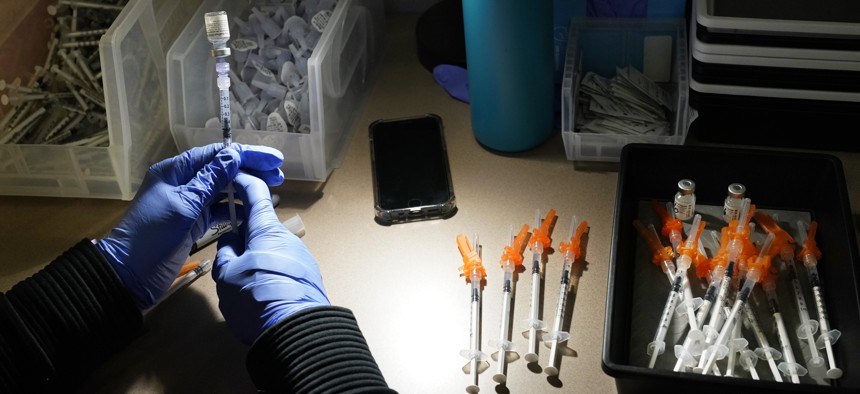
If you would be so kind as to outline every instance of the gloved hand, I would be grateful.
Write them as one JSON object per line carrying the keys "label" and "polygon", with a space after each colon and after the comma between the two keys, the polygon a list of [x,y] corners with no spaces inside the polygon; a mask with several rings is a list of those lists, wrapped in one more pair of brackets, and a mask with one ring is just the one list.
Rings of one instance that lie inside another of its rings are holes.
{"label": "gloved hand", "polygon": [[226,203],[214,204],[224,197],[223,191],[241,168],[255,174],[271,185],[279,185],[284,177],[279,168],[283,161],[282,153],[271,147],[235,144],[223,149],[223,144],[217,143],[201,147],[196,147],[155,164],[150,167],[134,199],[118,225],[103,239],[97,242],[97,246],[128,288],[141,308],[147,308],[155,304],[176,278],[181,267],[188,257],[192,244],[215,223],[229,221]]}
{"label": "gloved hand", "polygon": [[316,306],[330,305],[316,261],[302,241],[283,226],[274,212],[270,195],[264,183],[253,176],[241,172],[235,179],[237,193],[241,196],[247,219],[240,227],[239,235],[228,233],[221,236],[218,242],[218,250],[212,271],[219,300],[219,307],[230,330],[244,343],[251,344],[265,330],[285,318],[301,310]]}

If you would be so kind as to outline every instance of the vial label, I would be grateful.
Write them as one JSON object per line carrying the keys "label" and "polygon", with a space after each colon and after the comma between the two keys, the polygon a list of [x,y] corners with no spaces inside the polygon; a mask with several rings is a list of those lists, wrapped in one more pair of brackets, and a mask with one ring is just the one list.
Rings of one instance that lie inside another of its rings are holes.
{"label": "vial label", "polygon": [[739,183],[733,183],[728,186],[728,195],[724,201],[723,214],[724,220],[728,223],[734,220],[738,220],[744,203],[744,197],[746,189],[744,185]]}
{"label": "vial label", "polygon": [[205,31],[206,29],[207,36],[210,41],[226,41],[230,38],[229,23],[226,12],[222,11],[217,12],[212,12],[204,15]]}
{"label": "vial label", "polygon": [[730,197],[725,200],[723,211],[724,218],[727,223],[735,220],[739,219],[741,207],[743,200]]}
{"label": "vial label", "polygon": [[694,216],[696,199],[695,194],[695,183],[691,180],[687,179],[683,179],[678,182],[678,190],[674,196],[674,201],[673,212],[676,219],[682,220],[689,220]]}
{"label": "vial label", "polygon": [[675,217],[680,220],[687,220],[691,219],[694,215],[695,207],[695,197],[692,195],[678,195],[675,199],[673,210]]}

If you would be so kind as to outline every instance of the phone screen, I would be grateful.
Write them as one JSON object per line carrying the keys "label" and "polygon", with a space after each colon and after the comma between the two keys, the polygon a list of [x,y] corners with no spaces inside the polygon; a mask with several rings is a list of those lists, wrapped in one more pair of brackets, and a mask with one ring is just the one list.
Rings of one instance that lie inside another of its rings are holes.
{"label": "phone screen", "polygon": [[378,120],[370,125],[371,151],[377,220],[386,223],[420,220],[441,217],[452,214],[455,207],[442,121],[437,115],[429,114],[416,117],[384,120]]}

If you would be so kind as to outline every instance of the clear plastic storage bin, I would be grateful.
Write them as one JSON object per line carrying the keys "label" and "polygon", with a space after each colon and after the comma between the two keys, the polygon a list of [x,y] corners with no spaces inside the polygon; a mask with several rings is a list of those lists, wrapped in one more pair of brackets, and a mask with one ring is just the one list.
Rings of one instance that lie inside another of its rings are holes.
{"label": "clear plastic storage bin", "polygon": [[130,0],[99,42],[109,139],[109,147],[93,147],[29,144],[0,144],[0,195],[104,198],[129,200],[133,198],[149,166],[157,161],[176,154],[177,150],[169,131],[165,65],[165,52],[196,8],[200,1]]}
{"label": "clear plastic storage bin", "polygon": [[[561,96],[561,129],[567,160],[618,162],[623,148],[628,142],[679,145],[684,143],[691,119],[688,103],[688,57],[686,27],[684,19],[572,18],[570,24]],[[583,76],[590,71],[606,78],[614,77],[617,67],[622,68],[630,65],[641,71],[646,62],[667,64],[671,68],[670,81],[659,84],[670,94],[672,106],[670,117],[670,132],[665,135],[652,135],[602,134],[578,131],[575,126],[578,113],[580,85]],[[648,37],[671,38],[671,47],[669,51],[652,53],[645,47]]]}
{"label": "clear plastic storage bin", "polygon": [[[370,0],[339,0],[308,62],[308,77],[311,121],[309,133],[279,132],[233,129],[233,142],[262,145],[278,149],[284,154],[285,160],[282,169],[287,179],[298,180],[324,181],[333,169],[339,166],[352,132],[352,124],[360,109],[369,87],[372,71],[380,58],[384,33],[384,11],[382,2]],[[206,37],[203,19],[203,13],[222,10],[226,11],[231,21],[231,39],[235,38],[234,16],[246,21],[251,9],[247,2],[236,2],[224,0],[207,0],[201,6],[168,52],[169,115],[171,130],[177,146],[182,150],[223,140],[221,128],[205,128],[206,120],[218,116],[218,93],[214,73],[214,60],[210,54],[211,46]]]}

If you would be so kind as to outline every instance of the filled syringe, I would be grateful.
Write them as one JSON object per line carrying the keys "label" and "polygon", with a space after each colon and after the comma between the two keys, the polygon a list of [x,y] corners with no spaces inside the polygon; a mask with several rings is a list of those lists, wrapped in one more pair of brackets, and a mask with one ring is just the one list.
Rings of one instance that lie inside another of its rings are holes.
{"label": "filled syringe", "polygon": [[[759,256],[748,267],[747,272],[737,293],[734,304],[721,329],[717,338],[709,348],[705,350],[700,361],[705,360],[702,370],[702,374],[707,374],[711,369],[717,359],[721,359],[728,353],[727,341],[737,317],[741,310],[745,307],[755,285],[767,274],[770,269],[770,258],[765,252],[769,249],[774,237],[770,234],[765,241]],[[732,262],[732,248],[730,243],[729,257]],[[745,202],[743,213],[749,205]]]}
{"label": "filled syringe", "polygon": [[[230,39],[229,20],[225,11],[216,11],[204,14],[204,21],[207,38],[212,45],[211,55],[216,59],[215,67],[216,73],[216,84],[219,90],[219,116],[221,121],[223,142],[225,148],[229,148],[232,143],[232,117],[230,103],[230,79],[229,75],[230,67],[226,59],[232,53],[226,42]],[[228,198],[228,207],[233,232],[238,234],[238,229],[235,204],[234,189],[233,183],[231,181],[227,186],[226,190]]]}
{"label": "filled syringe", "polygon": [[672,202],[667,202],[665,206],[655,200],[651,200],[651,205],[653,210],[660,218],[662,224],[661,231],[662,235],[669,239],[673,249],[676,253],[678,246],[682,243],[683,224],[681,220],[674,217],[674,210]]}
{"label": "filled syringe", "polygon": [[577,216],[574,216],[571,221],[569,242],[561,242],[559,248],[563,256],[563,266],[559,288],[557,305],[554,323],[551,331],[542,335],[542,340],[550,345],[550,353],[548,365],[543,369],[545,373],[551,376],[558,375],[557,359],[559,352],[559,344],[563,343],[568,340],[570,336],[569,332],[562,331],[562,324],[567,303],[568,293],[570,288],[573,265],[581,256],[581,245],[582,237],[588,229],[588,221],[579,222]]}
{"label": "filled syringe", "polygon": [[[728,262],[728,249],[729,233],[728,229],[724,227],[721,231],[720,236],[716,236],[716,231],[711,231],[710,233],[718,247],[717,251],[707,264],[697,265],[696,270],[696,275],[701,278],[705,278],[709,281],[703,297],[703,302],[701,306],[697,311],[697,320],[704,325],[704,320],[708,318],[712,307],[717,300],[717,296],[726,273]],[[733,272],[729,274],[730,279],[733,274]]]}
{"label": "filled syringe", "polygon": [[678,312],[687,318],[689,327],[687,337],[694,341],[701,341],[703,337],[696,315],[695,310],[700,307],[702,303],[702,299],[697,297],[693,299],[692,294],[689,288],[689,284],[686,280],[688,271],[693,264],[693,260],[698,252],[698,246],[699,238],[706,226],[706,222],[702,221],[700,214],[695,214],[690,229],[687,239],[683,243],[677,247],[678,255],[676,259],[676,276],[681,277],[683,282],[682,285],[685,289],[684,298]]}
{"label": "filled syringe", "polygon": [[674,369],[677,373],[686,367],[692,367],[698,364],[697,357],[701,354],[704,347],[704,335],[701,330],[717,297],[718,292],[723,279],[727,263],[727,230],[723,228],[723,240],[716,236],[716,232],[712,230],[710,233],[719,247],[714,257],[708,259],[704,252],[703,242],[698,242],[699,256],[700,261],[696,263],[696,277],[708,278],[709,284],[702,298],[701,305],[696,311],[696,321],[700,331],[693,336],[687,335],[682,345],[675,345],[674,351],[677,359]]}
{"label": "filled syringe", "polygon": [[[683,295],[687,271],[692,264],[692,259],[697,250],[697,243],[699,235],[704,228],[704,224],[701,220],[701,215],[696,214],[691,227],[691,232],[683,246],[679,244],[677,248],[681,253],[676,260],[677,271],[675,273],[671,290],[667,297],[653,340],[647,346],[646,353],[651,357],[649,361],[649,368],[653,368],[656,362],[657,357],[665,351],[665,339],[669,326],[676,311],[677,304]],[[692,298],[688,295],[684,301],[684,310],[683,314],[687,317],[690,327],[688,334],[689,341],[685,341],[688,345],[692,342],[700,341],[702,336],[695,314],[695,309],[702,303],[700,298]]]}
{"label": "filled syringe", "polygon": [[[777,330],[777,335],[782,351],[783,361],[778,364],[778,368],[784,375],[788,376],[793,383],[800,383],[799,377],[805,375],[807,372],[806,368],[796,362],[789,336],[781,311],[779,300],[776,293],[776,288],[777,276],[776,272],[771,272],[764,275],[762,286],[767,297],[769,308],[774,320]],[[773,233],[769,233],[769,240],[773,235]]]}
{"label": "filled syringe", "polygon": [[662,354],[665,350],[665,337],[674,315],[678,300],[682,297],[682,278],[676,275],[673,282],[671,290],[668,295],[662,312],[652,341],[647,345],[646,354],[650,356],[648,368],[654,368],[658,356]]}
{"label": "filled syringe", "polygon": [[776,381],[781,382],[783,381],[779,370],[777,366],[776,361],[781,359],[782,356],[780,351],[770,346],[769,342],[766,335],[761,327],[755,314],[750,305],[744,306],[744,318],[743,322],[746,327],[752,331],[759,346],[754,351],[757,357],[767,362],[773,376]]}
{"label": "filled syringe", "polygon": [[460,351],[460,355],[468,360],[466,367],[471,377],[471,382],[466,388],[467,393],[475,393],[479,392],[478,378],[479,368],[483,366],[488,366],[488,356],[480,350],[481,304],[481,297],[482,283],[486,275],[481,258],[481,247],[476,233],[474,237],[474,246],[470,244],[466,235],[461,234],[457,236],[457,244],[464,264],[459,268],[460,276],[464,276],[470,284],[470,323],[469,348]]}
{"label": "filled syringe", "polygon": [[781,263],[780,268],[781,273],[787,275],[790,280],[798,313],[801,320],[796,332],[798,338],[807,342],[811,357],[807,360],[807,365],[818,368],[823,366],[825,361],[816,346],[814,336],[819,327],[818,321],[810,319],[808,308],[799,277],[798,267],[795,263],[795,243],[793,238],[777,224],[776,220],[764,212],[756,212],[755,217],[760,226],[768,232],[775,234],[771,254],[779,255]]}
{"label": "filled syringe", "polygon": [[504,247],[500,263],[504,275],[503,286],[503,300],[499,339],[489,341],[490,347],[498,349],[496,354],[497,364],[497,370],[492,379],[499,383],[504,383],[506,379],[505,369],[509,353],[516,354],[513,351],[513,344],[509,339],[509,329],[512,298],[512,294],[514,287],[514,274],[522,264],[523,260],[523,251],[530,234],[528,225],[524,224],[517,235],[514,237],[512,225],[509,229],[509,234],[510,244]]}
{"label": "filled syringe", "polygon": [[639,219],[634,219],[633,223],[638,233],[646,242],[651,252],[651,262],[660,268],[666,275],[671,285],[674,281],[675,275],[675,265],[674,260],[676,255],[672,246],[663,246],[658,234],[653,225],[649,224],[647,228]]}
{"label": "filled syringe", "polygon": [[836,329],[831,329],[823,293],[823,288],[817,268],[818,261],[822,255],[815,240],[818,225],[816,221],[812,221],[807,228],[806,223],[798,220],[797,224],[801,237],[802,248],[797,254],[797,259],[803,263],[807,270],[808,281],[812,290],[817,309],[820,334],[816,342],[817,347],[825,349],[829,368],[825,375],[830,379],[839,379],[842,375],[842,370],[836,366],[833,346],[841,336],[841,332]]}
{"label": "filled syringe", "polygon": [[[751,217],[750,209],[754,209],[749,198],[745,198],[742,205],[741,214],[738,220],[732,220],[727,228],[728,232],[725,243],[725,258],[727,263],[716,299],[711,309],[708,323],[703,328],[706,346],[712,345],[718,336],[723,325],[722,319],[722,307],[726,302],[728,292],[732,285],[736,271],[740,261],[748,257],[744,255],[745,245],[748,241],[749,231],[748,225]],[[696,371],[701,371],[705,362],[705,357],[701,357]],[[719,252],[715,258],[724,258]],[[722,243],[720,249],[724,248]]]}
{"label": "filled syringe", "polygon": [[524,357],[529,363],[538,361],[537,348],[538,337],[537,330],[544,331],[546,327],[546,323],[539,319],[540,294],[541,278],[541,264],[545,250],[551,246],[551,232],[553,228],[553,224],[557,216],[554,209],[550,209],[545,218],[541,221],[540,209],[536,210],[535,224],[529,244],[533,254],[531,271],[532,283],[531,294],[530,317],[525,322],[526,330],[522,333],[528,339],[529,343],[527,352]]}

